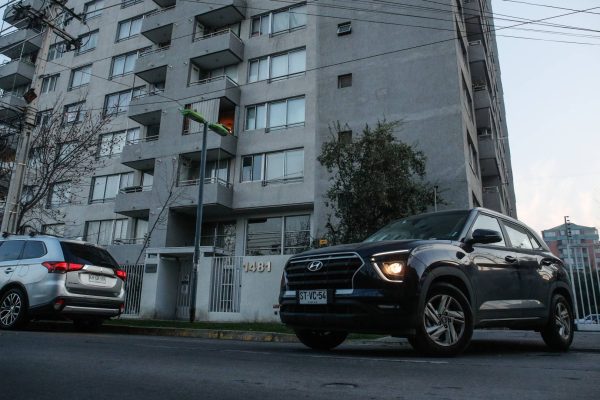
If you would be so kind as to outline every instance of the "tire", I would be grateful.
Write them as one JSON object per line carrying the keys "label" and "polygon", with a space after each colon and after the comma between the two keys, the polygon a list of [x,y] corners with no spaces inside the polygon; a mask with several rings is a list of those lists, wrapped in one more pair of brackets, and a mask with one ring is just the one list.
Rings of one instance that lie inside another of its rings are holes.
{"label": "tire", "polygon": [[303,329],[299,329],[294,331],[301,343],[315,350],[327,351],[339,346],[347,338],[348,332]]}
{"label": "tire", "polygon": [[73,320],[74,326],[76,330],[86,332],[90,332],[97,331],[102,325],[104,321],[102,318],[87,317],[89,318],[79,318]]}
{"label": "tire", "polygon": [[11,330],[24,327],[28,323],[27,312],[28,306],[26,294],[20,288],[11,288],[0,296],[0,329],[7,330]]}
{"label": "tire", "polygon": [[449,284],[436,284],[429,291],[424,302],[419,311],[417,320],[416,333],[414,337],[409,338],[409,343],[418,351],[429,356],[455,356],[464,351],[470,343],[473,331],[473,315],[470,304],[464,294],[457,288]]}
{"label": "tire", "polygon": [[552,298],[548,323],[541,331],[541,335],[544,341],[549,348],[555,351],[567,351],[572,343],[575,329],[574,320],[571,305],[567,299],[562,294],[554,294]]}

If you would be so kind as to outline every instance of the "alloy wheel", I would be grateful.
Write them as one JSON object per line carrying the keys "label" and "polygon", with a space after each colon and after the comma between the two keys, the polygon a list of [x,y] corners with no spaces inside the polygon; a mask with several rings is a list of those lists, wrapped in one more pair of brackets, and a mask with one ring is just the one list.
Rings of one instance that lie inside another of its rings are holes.
{"label": "alloy wheel", "polygon": [[21,297],[16,293],[12,292],[7,295],[3,300],[0,306],[0,323],[5,326],[12,326],[19,317],[21,310],[22,304]]}
{"label": "alloy wheel", "polygon": [[447,294],[439,294],[429,299],[425,307],[423,319],[425,330],[430,339],[438,345],[446,347],[454,345],[459,342],[465,330],[465,313],[459,301],[453,297]]}
{"label": "alloy wheel", "polygon": [[561,302],[557,302],[555,309],[555,323],[558,329],[559,336],[565,340],[568,340],[571,333],[571,317],[568,309],[565,304]]}

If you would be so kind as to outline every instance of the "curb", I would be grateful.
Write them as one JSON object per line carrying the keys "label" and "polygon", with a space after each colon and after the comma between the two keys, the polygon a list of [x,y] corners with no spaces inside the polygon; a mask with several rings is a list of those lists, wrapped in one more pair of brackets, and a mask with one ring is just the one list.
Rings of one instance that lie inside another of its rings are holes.
{"label": "curb", "polygon": [[268,332],[239,331],[227,330],[196,329],[176,328],[147,327],[104,325],[101,330],[103,332],[121,334],[150,335],[157,336],[187,337],[191,338],[214,339],[227,340],[269,342],[296,343],[299,342],[295,335],[291,334]]}

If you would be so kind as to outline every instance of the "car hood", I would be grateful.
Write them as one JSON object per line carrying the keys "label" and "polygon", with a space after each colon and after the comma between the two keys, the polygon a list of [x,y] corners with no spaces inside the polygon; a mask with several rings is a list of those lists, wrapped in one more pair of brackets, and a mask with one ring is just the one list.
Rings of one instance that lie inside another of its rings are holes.
{"label": "car hood", "polygon": [[299,257],[324,254],[348,252],[355,252],[362,256],[367,257],[371,256],[372,254],[389,251],[404,250],[411,250],[419,246],[424,245],[438,243],[452,243],[452,241],[446,240],[426,240],[413,239],[409,240],[382,241],[374,242],[364,242],[341,245],[333,246],[310,250],[301,253],[294,256],[295,257]]}

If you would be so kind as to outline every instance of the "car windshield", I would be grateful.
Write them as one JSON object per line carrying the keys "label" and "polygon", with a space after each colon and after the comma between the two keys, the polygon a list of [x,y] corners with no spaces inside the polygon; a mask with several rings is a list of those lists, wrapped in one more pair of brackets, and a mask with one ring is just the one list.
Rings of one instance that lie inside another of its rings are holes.
{"label": "car windshield", "polygon": [[118,264],[106,250],[90,245],[67,242],[61,242],[61,244],[66,262],[108,267],[114,269],[118,268]]}
{"label": "car windshield", "polygon": [[419,239],[430,240],[457,240],[469,214],[469,211],[454,211],[450,212],[446,212],[426,214],[414,216],[392,222],[366,239],[365,242],[373,242],[389,240]]}

